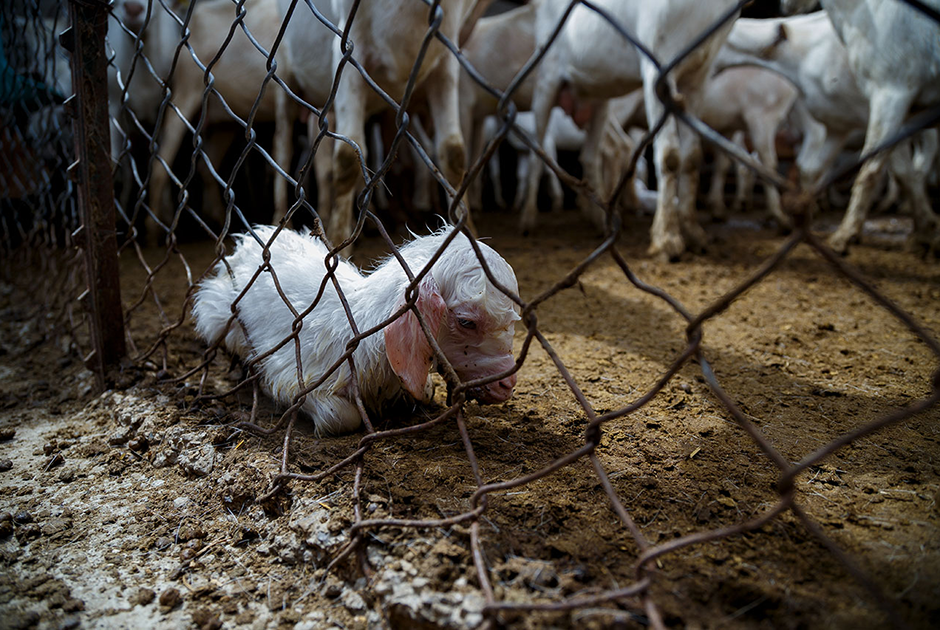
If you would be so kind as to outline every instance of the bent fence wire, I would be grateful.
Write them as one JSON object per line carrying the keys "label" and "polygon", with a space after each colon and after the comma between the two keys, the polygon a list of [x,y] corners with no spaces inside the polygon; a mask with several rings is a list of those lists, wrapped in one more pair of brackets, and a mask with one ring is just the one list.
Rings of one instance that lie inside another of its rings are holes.
{"label": "bent fence wire", "polygon": [[[355,450],[317,474],[299,474],[291,463],[291,437],[305,393],[269,428],[257,425],[255,410],[241,428],[259,433],[284,435],[280,469],[274,476],[269,497],[285,491],[290,484],[323,479],[342,469],[354,469],[354,521],[348,546],[331,561],[331,567],[355,554],[363,571],[369,571],[364,549],[370,533],[385,528],[424,529],[463,524],[469,527],[471,551],[489,622],[501,611],[564,611],[629,600],[638,601],[653,626],[663,627],[662,615],[650,588],[660,577],[652,569],[663,556],[757,529],[788,511],[864,586],[897,626],[904,622],[880,589],[802,508],[794,484],[799,475],[850,442],[930,408],[940,400],[940,374],[934,377],[928,396],[884,416],[871,419],[794,463],[787,460],[721,385],[702,346],[702,326],[779,268],[798,244],[806,244],[833,269],[901,322],[940,359],[940,346],[929,332],[866,280],[811,231],[813,198],[868,157],[818,182],[812,190],[799,190],[685,111],[664,78],[722,25],[735,18],[746,0],[720,16],[675,59],[657,59],[641,48],[661,72],[657,91],[666,113],[641,142],[611,198],[568,174],[514,123],[516,111],[511,98],[525,76],[536,70],[577,1],[560,17],[549,43],[532,58],[505,92],[490,85],[440,30],[446,6],[427,0],[428,30],[413,35],[422,45],[400,102],[381,91],[364,66],[348,33],[362,6],[352,1],[348,21],[341,27],[316,16],[333,31],[345,53],[335,72],[331,97],[319,107],[306,101],[277,63],[285,27],[266,40],[248,26],[255,2],[225,2],[229,17],[210,56],[201,55],[189,29],[203,2],[175,4],[169,0],[153,0],[128,12],[128,2],[113,4],[109,24],[113,153],[116,162],[118,231],[121,253],[137,258],[141,292],[123,296],[127,343],[133,364],[158,371],[161,379],[177,383],[199,376],[199,401],[227,396],[251,387],[257,404],[260,383],[250,361],[243,380],[229,392],[213,393],[203,389],[219,348],[209,348],[202,361],[182,373],[169,360],[171,345],[182,342],[195,287],[230,250],[233,232],[247,232],[267,250],[280,231],[264,243],[251,227],[260,218],[249,211],[239,187],[250,168],[273,174],[289,185],[294,196],[286,220],[313,222],[315,232],[332,248],[324,263],[330,270],[370,223],[393,253],[397,248],[371,203],[398,154],[410,146],[447,194],[447,214],[459,230],[469,234],[462,200],[467,188],[511,132],[517,135],[566,183],[608,213],[608,233],[594,251],[544,292],[528,298],[506,293],[519,307],[526,333],[514,369],[523,367],[533,343],[545,349],[584,415],[586,428],[581,446],[536,472],[494,483],[484,483],[464,413],[468,386],[446,369],[450,405],[437,417],[418,425],[379,431],[361,403],[357,384],[353,385],[366,431]],[[785,191],[796,228],[782,246],[735,288],[696,314],[663,290],[643,282],[617,245],[622,223],[614,205],[643,151],[669,116],[676,116],[708,141],[753,168],[766,182]],[[608,422],[637,412],[654,399],[678,372],[694,362],[715,398],[779,471],[776,500],[757,515],[727,527],[700,531],[656,544],[645,537],[631,515],[631,501],[618,495],[596,451]],[[611,509],[638,546],[632,583],[592,595],[552,601],[533,591],[528,601],[507,601],[497,598],[481,532],[488,496],[530,484],[580,460],[589,461]],[[653,387],[620,409],[598,414],[538,323],[537,310],[603,257],[608,257],[622,270],[624,282],[665,302],[686,324],[684,346]],[[445,422],[455,423],[477,486],[461,514],[433,520],[366,519],[360,500],[367,453],[378,442],[401,439]],[[348,240],[332,243],[320,228],[320,215],[306,183],[323,140],[351,141],[335,133],[330,119],[338,82],[348,73],[358,73],[395,112],[395,133],[384,160],[373,172],[357,146],[364,184],[356,200],[356,227]],[[500,101],[501,127],[460,183],[446,181],[411,125],[408,109],[425,53],[436,41],[458,58],[463,70]],[[69,160],[68,129],[55,105],[24,115],[5,100],[4,113],[21,124],[3,126],[3,174],[5,238],[59,234],[53,229],[35,230],[53,211],[63,226],[71,226],[74,203],[69,181],[57,179]],[[278,163],[262,145],[266,132],[260,120],[263,96],[278,92],[315,121],[297,163]],[[259,95],[246,105],[226,102],[212,71],[235,47],[262,59],[265,70],[260,85],[242,86]],[[185,63],[196,62],[203,76],[195,116],[178,105],[182,90],[172,79]],[[210,124],[224,118],[242,139],[226,159],[228,176],[208,138]],[[175,117],[193,138],[181,159],[156,152],[162,133]],[[215,241],[215,261],[197,265],[184,255],[185,228]],[[172,53],[156,60],[145,45],[146,34],[159,25],[178,35]],[[31,76],[10,50],[13,34],[38,30],[9,29],[21,14],[3,13],[5,63],[17,69],[16,77]],[[173,203],[147,197],[152,177],[160,168],[170,175]],[[940,108],[925,113],[880,147],[880,151],[938,120]],[[361,331],[348,307],[346,313],[352,335],[343,359],[352,369],[354,348],[366,337],[382,330]],[[178,273],[179,294],[167,299],[152,288],[158,275]],[[138,331],[134,318],[158,317],[163,329],[154,337]],[[199,209],[218,190],[225,213],[211,217]],[[630,30],[589,2],[582,2],[612,24],[624,39],[635,42]],[[134,100],[147,91],[155,93],[156,112],[143,110]],[[27,198],[40,211],[28,219],[11,210]],[[40,38],[44,53],[28,57],[53,63],[51,40]],[[297,348],[298,374],[302,374],[298,330],[282,341]],[[291,1],[288,13],[315,10],[312,2]],[[406,270],[415,288],[428,268]],[[15,167],[33,159],[32,180]],[[936,13],[914,0],[903,0],[936,19]],[[342,297],[343,284],[330,272],[327,279]],[[163,243],[156,259],[144,239]],[[300,391],[308,393],[317,385],[299,380]],[[287,307],[310,310],[313,305],[293,305],[280,293]],[[268,261],[255,273],[278,270]],[[122,57],[114,52],[120,45],[132,53]],[[231,325],[239,326],[235,300]],[[10,158],[14,151],[23,151],[27,158]],[[476,249],[488,277],[498,286]],[[49,17],[33,15],[35,25]],[[437,361],[448,364],[438,348]],[[416,314],[414,294],[408,304]]]}

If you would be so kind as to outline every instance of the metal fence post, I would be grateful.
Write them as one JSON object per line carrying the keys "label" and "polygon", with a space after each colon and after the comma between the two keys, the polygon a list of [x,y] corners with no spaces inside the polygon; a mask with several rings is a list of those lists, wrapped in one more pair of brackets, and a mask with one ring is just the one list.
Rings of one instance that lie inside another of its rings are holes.
{"label": "metal fence post", "polygon": [[84,363],[97,374],[100,387],[105,387],[108,373],[126,356],[125,334],[120,289],[110,143],[107,72],[108,65],[105,48],[109,11],[107,0],[71,0],[69,41],[72,49],[72,72],[75,152],[77,161],[69,167],[76,179],[82,225],[77,234],[77,242],[84,252],[88,288],[82,298],[90,316],[92,349]]}

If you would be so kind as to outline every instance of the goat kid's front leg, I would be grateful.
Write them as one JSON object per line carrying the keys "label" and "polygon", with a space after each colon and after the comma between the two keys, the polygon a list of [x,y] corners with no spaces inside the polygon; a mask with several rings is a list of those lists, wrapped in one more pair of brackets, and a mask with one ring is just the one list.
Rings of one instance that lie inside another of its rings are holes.
{"label": "goat kid's front leg", "polygon": [[[775,143],[776,139],[776,129],[766,125],[760,125],[756,123],[749,125],[753,143],[762,164],[771,170],[776,171],[778,160]],[[792,231],[793,225],[791,218],[784,213],[779,192],[774,184],[765,181],[763,184],[768,210],[777,222],[780,230],[784,232]]]}
{"label": "goat kid's front leg", "polygon": [[[458,58],[446,53],[435,69],[428,75],[427,84],[432,87],[427,90],[427,99],[434,126],[435,151],[445,180],[456,190],[460,187],[466,174],[466,147],[461,127],[460,114],[458,106],[458,81],[460,69]],[[461,199],[457,218],[467,212],[466,225],[471,232],[476,234],[466,197]]]}
{"label": "goat kid's front leg", "polygon": [[[612,189],[610,173],[605,173],[609,160],[604,160],[603,147],[608,122],[609,110],[608,101],[602,101],[596,105],[588,127],[585,142],[580,155],[583,172],[591,190],[603,201],[608,201]],[[607,216],[606,211],[584,195],[579,195],[578,202],[582,211],[601,233],[605,233],[607,222]]]}
{"label": "goat kid's front leg", "polygon": [[[682,165],[678,123],[674,117],[669,116],[653,142],[654,165],[658,183],[658,193],[657,204],[651,231],[651,243],[648,251],[649,255],[671,260],[677,260],[685,250],[686,245],[682,233],[679,212],[679,173]],[[657,124],[665,110],[654,90],[659,71],[651,63],[643,61],[644,95],[648,121],[650,128]]]}
{"label": "goat kid's front leg", "polygon": [[[558,93],[560,86],[558,79],[551,76],[546,72],[539,72],[532,100],[532,110],[535,120],[535,131],[534,140],[539,146],[543,146],[551,111]],[[538,191],[543,165],[540,156],[532,154],[529,165],[528,174],[528,179],[525,185],[525,195],[520,220],[520,230],[523,234],[527,234],[535,228],[538,211],[537,203],[538,199]],[[543,65],[551,62],[545,58]]]}
{"label": "goat kid's front leg", "polygon": [[[293,124],[297,114],[296,107],[292,103],[283,89],[278,85],[273,85],[268,89],[274,89],[277,115],[275,119],[275,129],[273,141],[273,151],[275,161],[285,172],[289,172],[293,153],[292,139],[293,133]],[[289,210],[288,195],[288,181],[279,173],[275,171],[274,194],[274,210],[272,223],[280,223]]]}
{"label": "goat kid's front leg", "polygon": [[[336,132],[350,141],[336,140],[333,154],[333,166],[335,199],[328,223],[327,233],[333,244],[337,245],[350,236],[353,230],[356,190],[362,170],[362,162],[365,158],[365,106],[368,88],[356,69],[348,64],[344,70],[334,103]],[[339,58],[339,39],[334,47],[334,54]],[[351,253],[351,248],[346,248],[346,254]]]}
{"label": "goat kid's front leg", "polygon": [[[322,221],[324,217],[329,217],[335,204],[334,171],[333,157],[335,148],[333,139],[328,136],[324,136],[319,145],[313,157],[314,174],[317,188],[317,205],[315,209]],[[312,115],[308,121],[308,137],[312,147],[318,132],[316,118]]]}
{"label": "goat kid's front leg", "polygon": [[679,131],[681,162],[678,186],[678,206],[682,232],[688,247],[703,251],[708,242],[707,234],[698,222],[696,210],[696,204],[702,155],[701,139],[695,131],[680,124]]}

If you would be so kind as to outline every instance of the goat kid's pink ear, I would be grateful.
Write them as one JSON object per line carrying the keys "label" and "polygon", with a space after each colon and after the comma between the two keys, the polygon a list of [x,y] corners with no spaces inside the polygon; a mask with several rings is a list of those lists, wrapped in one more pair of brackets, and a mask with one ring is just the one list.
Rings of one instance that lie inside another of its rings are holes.
{"label": "goat kid's pink ear", "polygon": [[[387,357],[392,368],[401,381],[406,390],[417,400],[425,402],[427,377],[433,363],[433,351],[415,313],[410,310],[387,326],[384,330]],[[427,324],[432,334],[437,337],[440,327],[445,321],[447,308],[434,279],[429,275],[421,282],[416,306]],[[395,307],[395,311],[406,302],[403,294]]]}

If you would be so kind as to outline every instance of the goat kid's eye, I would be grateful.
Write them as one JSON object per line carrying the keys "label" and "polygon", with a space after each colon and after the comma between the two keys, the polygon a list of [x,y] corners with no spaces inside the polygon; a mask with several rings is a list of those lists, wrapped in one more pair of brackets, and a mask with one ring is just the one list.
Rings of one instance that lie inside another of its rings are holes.
{"label": "goat kid's eye", "polygon": [[476,329],[476,323],[472,320],[457,317],[457,321],[460,326],[466,329],[472,330]]}

